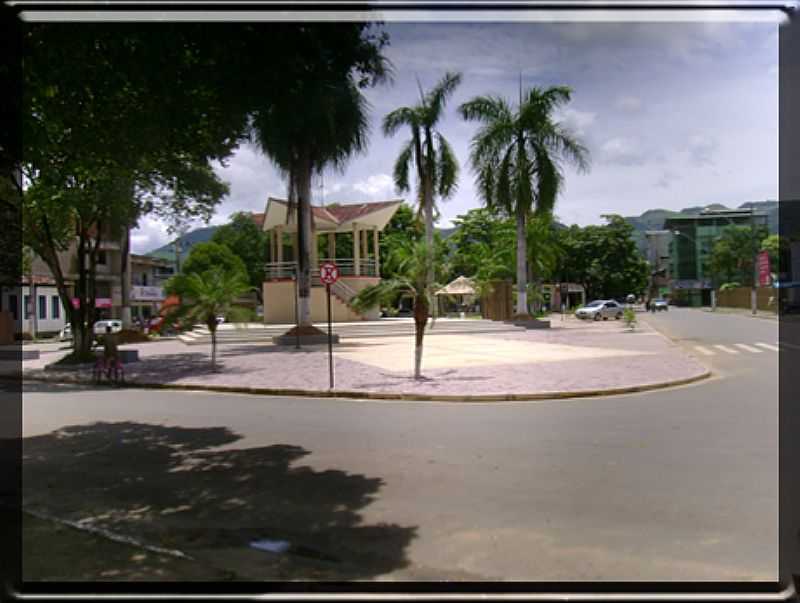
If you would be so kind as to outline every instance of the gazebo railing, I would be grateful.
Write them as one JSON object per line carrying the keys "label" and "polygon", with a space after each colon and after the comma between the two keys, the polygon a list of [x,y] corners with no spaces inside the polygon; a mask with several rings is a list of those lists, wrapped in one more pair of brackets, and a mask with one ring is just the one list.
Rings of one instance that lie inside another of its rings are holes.
{"label": "gazebo railing", "polygon": [[[267,280],[289,278],[295,276],[297,263],[294,261],[285,261],[283,262],[269,262],[265,263],[265,276]],[[327,258],[319,258],[318,263],[321,264],[327,261],[332,261],[338,266],[341,276],[355,276],[355,263],[353,259],[349,259],[338,258],[334,260],[330,260]],[[373,277],[378,276],[376,263],[374,259],[359,259],[360,272],[360,276],[369,276]],[[315,286],[319,284],[319,269],[312,269],[312,282]]]}

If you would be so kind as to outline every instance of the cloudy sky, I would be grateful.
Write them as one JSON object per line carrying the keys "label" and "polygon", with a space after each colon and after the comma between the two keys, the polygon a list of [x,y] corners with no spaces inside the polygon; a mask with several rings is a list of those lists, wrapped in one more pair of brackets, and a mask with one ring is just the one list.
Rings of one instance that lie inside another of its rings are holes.
{"label": "cloudy sky", "polygon": [[[391,38],[386,53],[395,70],[394,83],[367,91],[371,107],[372,130],[368,152],[352,160],[344,173],[327,172],[314,181],[315,203],[380,201],[399,197],[391,178],[394,161],[408,134],[402,131],[387,140],[380,131],[380,121],[389,110],[418,102],[417,77],[425,89],[433,86],[447,70],[462,72],[463,80],[450,101],[439,129],[452,144],[462,168],[457,193],[441,203],[441,227],[448,227],[454,217],[480,205],[468,162],[469,142],[477,127],[458,118],[457,105],[479,94],[493,93],[517,100],[520,74],[524,86],[570,85],[573,99],[558,117],[580,137],[591,152],[591,171],[583,175],[566,168],[566,184],[555,211],[562,223],[583,225],[602,222],[601,214],[637,215],[648,208],[676,209],[719,202],[730,206],[777,197],[777,25],[768,23],[593,23],[390,23],[385,26]],[[212,224],[224,223],[234,211],[263,211],[268,195],[284,197],[286,186],[268,160],[251,146],[242,146],[218,173],[230,184],[231,193],[219,207]],[[146,219],[132,237],[134,252],[146,252],[169,241],[163,225]]]}

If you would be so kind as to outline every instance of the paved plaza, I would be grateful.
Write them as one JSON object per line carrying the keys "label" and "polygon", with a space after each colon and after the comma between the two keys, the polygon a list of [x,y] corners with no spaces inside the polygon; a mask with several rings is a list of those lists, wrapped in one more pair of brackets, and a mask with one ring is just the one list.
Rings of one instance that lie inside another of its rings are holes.
{"label": "paved plaza", "polygon": [[[371,336],[346,337],[334,348],[335,390],[350,393],[432,396],[515,396],[575,393],[651,386],[694,379],[707,374],[706,368],[644,322],[631,332],[619,321],[591,323],[573,320],[553,321],[553,328],[542,330],[518,330],[493,333],[438,333],[435,328],[427,332],[424,345],[423,380],[413,380],[413,338]],[[176,340],[125,346],[121,349],[139,349],[140,361],[126,365],[126,378],[130,383],[167,384],[321,392],[330,390],[327,346],[280,347],[268,342],[223,344],[218,347],[219,368],[212,372],[210,365],[210,345],[186,345]],[[54,351],[43,351],[40,358],[22,363],[28,376],[79,380],[87,378],[91,369],[41,370],[67,352],[66,348]]]}

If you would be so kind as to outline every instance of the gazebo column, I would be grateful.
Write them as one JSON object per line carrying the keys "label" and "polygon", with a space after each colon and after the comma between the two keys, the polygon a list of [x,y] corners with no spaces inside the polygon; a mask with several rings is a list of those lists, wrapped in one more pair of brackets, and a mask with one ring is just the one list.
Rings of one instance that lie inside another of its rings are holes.
{"label": "gazebo column", "polygon": [[380,267],[379,244],[379,231],[377,226],[373,226],[373,249],[375,264],[375,276],[380,278]]}
{"label": "gazebo column", "polygon": [[331,261],[335,261],[336,255],[336,241],[335,237],[336,233],[334,232],[328,232],[328,257]]}
{"label": "gazebo column", "polygon": [[354,276],[360,276],[360,241],[358,225],[355,223],[353,223],[353,250],[354,272]]}
{"label": "gazebo column", "polygon": [[278,263],[283,263],[283,229],[280,225],[276,229],[276,254]]}
{"label": "gazebo column", "polygon": [[317,230],[312,227],[311,238],[312,245],[311,246],[311,266],[312,270],[318,270],[319,266],[319,258]]}
{"label": "gazebo column", "polygon": [[[360,237],[361,247],[361,254],[365,261],[369,259],[368,231],[365,229],[361,232],[363,232],[363,236]],[[365,272],[369,272],[366,269]]]}

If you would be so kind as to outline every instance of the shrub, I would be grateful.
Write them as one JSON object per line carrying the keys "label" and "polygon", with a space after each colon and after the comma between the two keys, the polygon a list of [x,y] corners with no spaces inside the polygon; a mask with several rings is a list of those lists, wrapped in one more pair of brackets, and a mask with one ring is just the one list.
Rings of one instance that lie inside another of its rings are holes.
{"label": "shrub", "polygon": [[626,307],[623,312],[623,319],[627,327],[632,330],[634,329],[636,324],[637,320],[635,312],[632,307]]}

